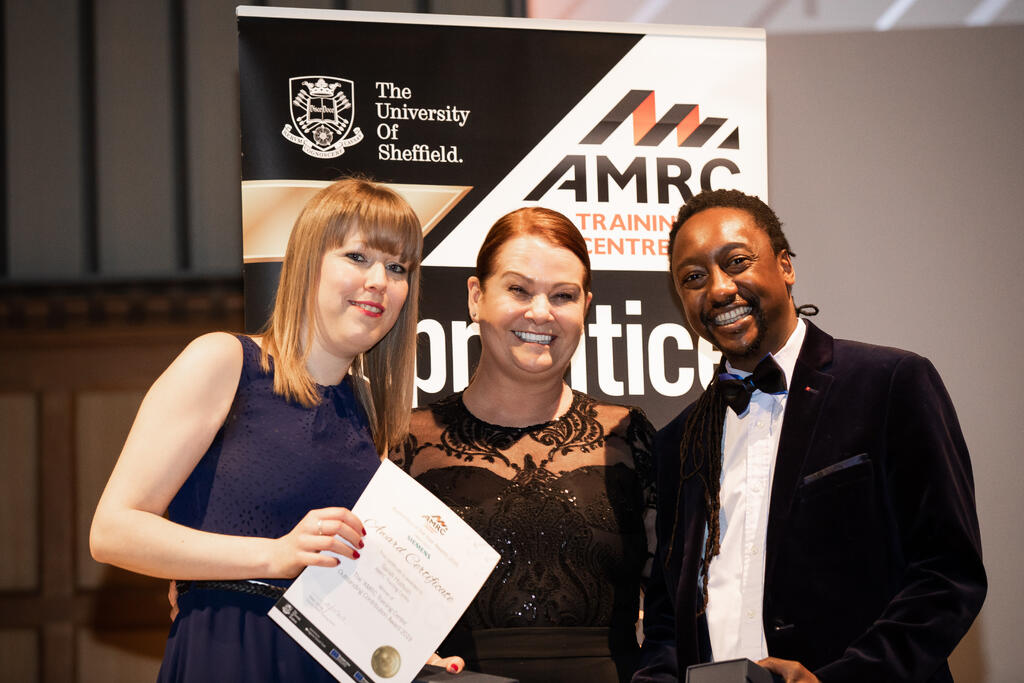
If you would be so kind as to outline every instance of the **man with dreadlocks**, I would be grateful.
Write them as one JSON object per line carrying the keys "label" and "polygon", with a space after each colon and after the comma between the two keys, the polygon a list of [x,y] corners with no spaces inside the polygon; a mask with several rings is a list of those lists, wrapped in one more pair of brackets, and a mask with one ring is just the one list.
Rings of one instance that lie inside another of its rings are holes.
{"label": "man with dreadlocks", "polygon": [[979,612],[986,590],[969,457],[951,401],[931,362],[910,352],[833,338],[799,316],[790,293],[796,278],[790,248],[775,212],[757,198],[732,190],[704,192],[683,206],[670,234],[670,271],[689,326],[723,352],[723,364],[705,392],[659,433],[656,445],[658,476],[658,551],[645,602],[643,661],[633,683],[676,681],[690,664],[747,657],[789,681],[953,681],[946,660]]}

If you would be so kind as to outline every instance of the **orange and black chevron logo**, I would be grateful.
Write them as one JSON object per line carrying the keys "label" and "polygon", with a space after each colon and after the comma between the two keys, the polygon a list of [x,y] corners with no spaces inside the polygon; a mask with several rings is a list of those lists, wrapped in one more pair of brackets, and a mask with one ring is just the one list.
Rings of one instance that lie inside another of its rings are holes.
{"label": "orange and black chevron logo", "polygon": [[[581,140],[581,144],[602,144],[627,118],[632,117],[634,144],[638,146],[658,146],[675,130],[678,147],[702,147],[728,120],[724,118],[709,117],[701,121],[698,104],[675,104],[657,121],[655,111],[655,93],[651,90],[630,90],[622,100]],[[721,149],[739,149],[739,131],[737,127],[717,146]]]}

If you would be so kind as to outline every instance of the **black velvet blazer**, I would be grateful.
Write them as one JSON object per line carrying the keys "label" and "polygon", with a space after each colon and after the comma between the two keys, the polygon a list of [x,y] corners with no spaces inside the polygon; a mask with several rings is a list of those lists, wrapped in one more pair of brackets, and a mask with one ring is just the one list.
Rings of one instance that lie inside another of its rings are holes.
{"label": "black velvet blazer", "polygon": [[[773,479],[767,535],[764,625],[770,655],[800,661],[823,681],[952,681],[946,659],[968,629],[983,604],[986,588],[969,455],[951,401],[932,363],[908,351],[834,339],[810,323],[794,371],[783,422]],[[706,525],[703,485],[698,477],[689,478],[680,491],[680,438],[688,408],[658,433],[655,450],[658,475],[658,554],[645,601],[645,641],[635,683],[677,680],[688,666],[707,657],[706,625],[696,617],[700,605],[697,579]],[[667,565],[664,552],[675,524],[675,547]]]}

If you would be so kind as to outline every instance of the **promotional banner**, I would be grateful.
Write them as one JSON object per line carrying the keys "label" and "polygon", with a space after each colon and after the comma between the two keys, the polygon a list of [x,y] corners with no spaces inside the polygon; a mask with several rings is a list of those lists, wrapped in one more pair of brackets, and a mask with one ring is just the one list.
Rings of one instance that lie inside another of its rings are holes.
{"label": "promotional banner", "polygon": [[290,228],[304,201],[322,186],[343,175],[360,174],[388,184],[410,201],[423,223],[425,243],[416,400],[422,406],[466,386],[480,352],[478,335],[466,312],[466,282],[486,232],[498,217],[521,206],[543,206],[563,212],[577,225],[587,243],[594,270],[593,303],[568,378],[573,387],[604,400],[642,406],[657,427],[672,417],[709,383],[719,354],[687,328],[667,274],[667,237],[678,208],[701,189],[735,188],[767,198],[765,33],[758,29],[649,26],[425,15],[239,7],[238,11],[242,134],[243,240],[247,329],[254,333],[267,318]]}

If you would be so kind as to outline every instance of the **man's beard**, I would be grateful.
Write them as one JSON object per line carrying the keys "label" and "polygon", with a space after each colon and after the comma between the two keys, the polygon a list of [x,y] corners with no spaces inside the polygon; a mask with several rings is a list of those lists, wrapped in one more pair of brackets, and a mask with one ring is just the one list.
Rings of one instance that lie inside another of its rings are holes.
{"label": "man's beard", "polygon": [[[759,352],[766,334],[766,320],[763,309],[760,305],[760,299],[756,295],[750,294],[743,297],[746,303],[751,309],[751,314],[754,318],[757,332],[753,341],[734,358],[738,360],[754,357],[758,357]],[[723,348],[715,333],[717,327],[714,323],[712,317],[702,313],[700,317],[701,321],[709,335],[713,344],[719,349]]]}

